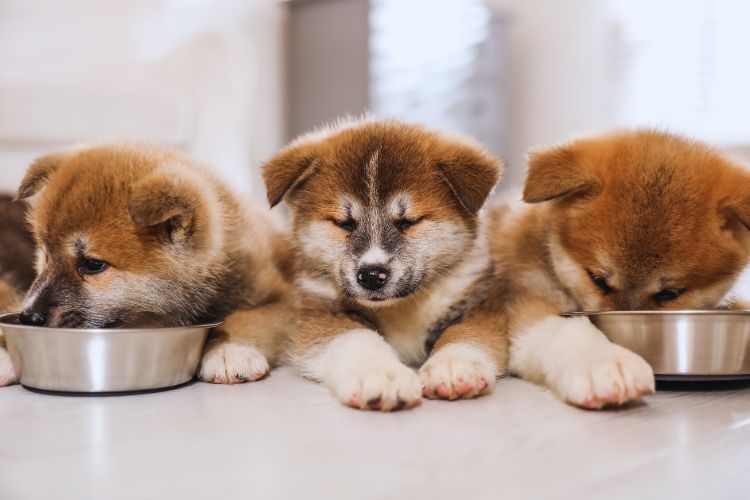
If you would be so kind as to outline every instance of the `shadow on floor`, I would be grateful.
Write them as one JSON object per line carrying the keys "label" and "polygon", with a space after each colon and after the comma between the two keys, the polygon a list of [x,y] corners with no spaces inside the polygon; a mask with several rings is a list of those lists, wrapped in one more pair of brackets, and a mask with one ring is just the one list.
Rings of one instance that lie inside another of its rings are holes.
{"label": "shadow on floor", "polygon": [[657,390],[662,391],[696,391],[700,392],[711,391],[722,391],[750,389],[750,379],[746,378],[742,379],[732,378],[696,379],[684,378],[674,379],[657,379]]}
{"label": "shadow on floor", "polygon": [[59,396],[70,397],[101,397],[124,396],[148,394],[168,391],[188,386],[198,382],[194,379],[178,385],[168,387],[136,391],[104,392],[72,392],[52,391],[35,388],[23,385],[24,388],[32,392],[39,394]]}

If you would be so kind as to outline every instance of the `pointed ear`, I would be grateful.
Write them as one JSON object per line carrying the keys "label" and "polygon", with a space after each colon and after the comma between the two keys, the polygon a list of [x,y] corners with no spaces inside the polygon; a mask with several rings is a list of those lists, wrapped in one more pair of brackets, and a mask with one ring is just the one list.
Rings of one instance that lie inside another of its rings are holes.
{"label": "pointed ear", "polygon": [[198,189],[185,180],[162,174],[148,175],[133,185],[127,208],[131,218],[136,226],[146,228],[152,228],[165,233],[173,243],[186,240],[191,233],[191,229],[194,223],[196,212],[202,201],[201,196]]}
{"label": "pointed ear", "polygon": [[441,176],[450,188],[463,207],[473,214],[477,214],[492,190],[500,178],[503,167],[502,162],[488,153],[479,146],[468,142],[456,141],[445,145],[438,158],[436,165]]}
{"label": "pointed ear", "polygon": [[34,195],[46,184],[49,179],[71,156],[71,152],[58,152],[40,157],[33,162],[28,169],[17,191],[16,200],[25,199]]}
{"label": "pointed ear", "polygon": [[583,194],[593,189],[596,185],[595,180],[587,174],[581,163],[581,159],[572,146],[562,146],[529,153],[529,165],[523,195],[523,201],[530,203],[537,203],[576,194]]}
{"label": "pointed ear", "polygon": [[282,201],[284,197],[298,186],[313,173],[319,144],[316,140],[299,143],[294,143],[282,150],[270,159],[262,168],[262,173],[266,188],[269,203],[272,208]]}

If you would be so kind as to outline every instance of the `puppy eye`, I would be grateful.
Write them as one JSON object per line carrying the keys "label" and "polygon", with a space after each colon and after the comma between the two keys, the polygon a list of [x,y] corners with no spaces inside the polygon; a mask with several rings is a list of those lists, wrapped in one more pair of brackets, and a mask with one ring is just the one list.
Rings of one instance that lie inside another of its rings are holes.
{"label": "puppy eye", "polygon": [[78,269],[79,274],[84,275],[91,275],[100,273],[107,269],[109,266],[107,263],[101,260],[89,258],[84,258],[79,262]]}
{"label": "puppy eye", "polygon": [[606,295],[614,291],[614,290],[608,283],[606,278],[600,275],[596,274],[589,270],[587,270],[588,275],[593,282],[600,290],[604,295]]}
{"label": "puppy eye", "polygon": [[348,232],[353,232],[356,228],[357,224],[355,220],[351,218],[348,218],[344,220],[333,220],[332,222],[337,226],[343,229]]}
{"label": "puppy eye", "polygon": [[672,289],[668,288],[660,291],[654,295],[654,301],[661,303],[666,302],[677,299],[687,289]]}
{"label": "puppy eye", "polygon": [[417,217],[413,218],[402,218],[395,221],[394,223],[400,231],[404,231],[409,228],[417,224],[423,220],[423,217]]}

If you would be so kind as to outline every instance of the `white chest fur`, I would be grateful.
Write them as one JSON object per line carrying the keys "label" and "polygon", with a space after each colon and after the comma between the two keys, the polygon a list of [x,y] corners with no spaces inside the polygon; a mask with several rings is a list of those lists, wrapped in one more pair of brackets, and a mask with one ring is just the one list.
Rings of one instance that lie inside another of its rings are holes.
{"label": "white chest fur", "polygon": [[421,364],[426,358],[425,342],[432,328],[448,314],[451,307],[459,302],[465,297],[473,283],[486,271],[489,263],[488,248],[483,244],[478,244],[469,256],[455,268],[453,272],[444,277],[429,288],[401,301],[395,305],[377,310],[375,315],[381,334],[396,351],[402,362],[415,366]]}
{"label": "white chest fur", "polygon": [[[427,355],[425,341],[435,325],[446,317],[452,306],[465,298],[470,291],[471,287],[488,268],[490,258],[488,244],[484,238],[479,238],[476,245],[465,259],[455,267],[453,271],[432,284],[429,289],[421,290],[411,296],[398,300],[394,303],[369,310],[368,316],[378,324],[378,331],[394,349],[403,363],[414,366],[419,365],[425,361]],[[306,292],[330,300],[336,300],[340,295],[333,281],[303,275],[297,279],[297,285]]]}

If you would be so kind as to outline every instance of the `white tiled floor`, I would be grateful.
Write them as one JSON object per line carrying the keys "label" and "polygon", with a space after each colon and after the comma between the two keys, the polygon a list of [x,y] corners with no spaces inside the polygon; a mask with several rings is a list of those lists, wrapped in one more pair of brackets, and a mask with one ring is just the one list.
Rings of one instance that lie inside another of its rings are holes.
{"label": "white tiled floor", "polygon": [[750,498],[750,388],[709,392],[660,392],[639,406],[620,411],[588,412],[567,407],[533,385],[514,379],[501,379],[493,396],[465,402],[426,402],[416,410],[392,414],[364,413],[339,406],[323,388],[282,368],[260,383],[220,387],[197,383],[173,391],[116,397],[65,397],[32,393],[18,386],[0,389],[0,500],[35,499],[183,499],[284,498],[367,499],[628,498]]}

